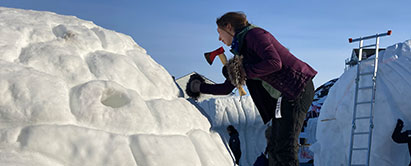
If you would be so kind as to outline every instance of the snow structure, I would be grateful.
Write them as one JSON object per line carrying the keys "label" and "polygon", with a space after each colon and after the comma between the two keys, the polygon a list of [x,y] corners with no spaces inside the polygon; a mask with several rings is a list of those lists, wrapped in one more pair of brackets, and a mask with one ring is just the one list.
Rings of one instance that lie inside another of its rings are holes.
{"label": "snow structure", "polygon": [[[404,121],[404,130],[411,130],[411,105],[409,101],[411,97],[411,40],[391,46],[381,53],[376,82],[376,94],[374,118],[374,127],[372,140],[370,166],[392,166],[407,165],[410,160],[407,145],[395,143],[391,137],[392,133],[399,118]],[[324,166],[333,165],[337,166],[344,165],[348,165],[350,139],[351,133],[354,101],[355,81],[357,67],[352,67],[341,76],[331,89],[326,100],[322,107],[317,126],[317,132],[316,134],[317,142],[309,148],[314,152],[314,158],[315,165]],[[356,151],[352,154],[354,163],[365,163],[367,153]],[[367,147],[368,138],[356,136],[355,147]],[[362,72],[373,71],[373,62],[370,61],[361,64]],[[366,108],[358,107],[357,116],[366,116],[369,112],[369,104]],[[367,120],[357,122],[357,128],[362,129],[368,129],[369,123]],[[365,94],[359,93],[359,101],[371,100],[371,93]],[[371,78],[360,80],[360,86],[371,85]],[[360,111],[365,110],[365,114]]]}
{"label": "snow structure", "polygon": [[129,36],[99,27],[91,22],[82,20],[72,16],[64,16],[48,12],[14,9],[0,7],[0,165],[49,166],[77,165],[176,166],[195,166],[234,165],[231,156],[219,134],[210,130],[211,126],[207,117],[186,99],[178,97],[179,91],[171,76],[162,66],[158,64],[139,46]]}
{"label": "snow structure", "polygon": [[333,79],[325,83],[316,89],[315,92],[312,104],[307,112],[307,119],[312,118],[317,118],[320,113],[321,108],[329,92],[329,90],[334,84],[338,79],[338,78],[334,79]]}
{"label": "snow structure", "polygon": [[329,81],[325,83],[316,89],[315,92],[312,104],[307,112],[306,122],[304,130],[305,131],[300,134],[300,138],[306,138],[307,144],[312,144],[316,141],[315,136],[318,117],[321,111],[320,111],[323,104],[326,99],[330,89],[338,79],[337,78]]}
{"label": "snow structure", "polygon": [[322,106],[327,97],[328,93],[330,89],[338,79],[338,78],[329,81],[325,83],[316,89],[315,92],[314,96],[313,101],[307,113],[307,116],[305,120],[305,125],[304,129],[300,134],[299,138],[305,138],[305,144],[300,142],[301,145],[299,149],[299,157],[300,163],[305,162],[307,162],[314,159],[314,155],[312,151],[309,150],[309,148],[312,144],[316,142],[316,130],[318,121],[318,117]]}
{"label": "snow structure", "polygon": [[240,165],[253,165],[257,158],[259,156],[264,152],[266,147],[265,130],[268,127],[264,125],[261,117],[250,96],[244,96],[242,97],[236,96],[230,97],[220,97],[212,98],[199,102],[199,108],[210,121],[212,127],[211,129],[219,133],[223,139],[228,149],[229,134],[228,136],[227,129],[228,125],[233,125],[238,130],[242,154],[240,161]]}

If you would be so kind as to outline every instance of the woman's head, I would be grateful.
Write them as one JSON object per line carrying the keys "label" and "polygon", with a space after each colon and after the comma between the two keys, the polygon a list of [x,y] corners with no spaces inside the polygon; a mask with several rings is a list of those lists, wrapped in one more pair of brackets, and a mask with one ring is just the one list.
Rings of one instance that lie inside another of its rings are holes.
{"label": "woman's head", "polygon": [[218,27],[217,30],[219,34],[219,40],[221,41],[229,47],[232,43],[233,38],[235,33],[239,31],[250,24],[248,22],[245,14],[241,12],[228,12],[222,16],[218,18],[217,17],[216,23]]}

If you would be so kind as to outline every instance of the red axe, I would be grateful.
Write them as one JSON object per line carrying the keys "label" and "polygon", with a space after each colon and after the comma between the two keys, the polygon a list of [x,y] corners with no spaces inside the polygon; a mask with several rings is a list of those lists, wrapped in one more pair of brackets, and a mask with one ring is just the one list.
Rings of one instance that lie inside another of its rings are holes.
{"label": "red axe", "polygon": [[[222,48],[224,47],[221,47],[211,52],[204,53],[204,55],[207,61],[211,66],[216,56],[220,56],[219,57],[223,65],[225,65],[227,63],[227,59],[224,53],[226,51]],[[243,96],[247,94],[245,90],[243,89],[241,85],[240,85],[236,87],[240,90],[239,91],[240,96]]]}

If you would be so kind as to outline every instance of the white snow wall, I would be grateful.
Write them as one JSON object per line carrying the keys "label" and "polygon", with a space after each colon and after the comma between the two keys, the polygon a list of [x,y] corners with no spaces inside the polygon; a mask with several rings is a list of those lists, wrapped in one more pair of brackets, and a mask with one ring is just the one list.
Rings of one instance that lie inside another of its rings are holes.
{"label": "white snow wall", "polygon": [[242,155],[240,161],[240,165],[253,165],[253,164],[258,156],[265,151],[266,144],[265,133],[266,126],[264,125],[259,113],[252,100],[250,96],[241,97],[237,96],[231,97],[223,97],[213,98],[199,102],[200,109],[207,117],[210,121],[212,126],[212,130],[218,132],[224,141],[228,149],[229,136],[226,129],[228,125],[232,125],[238,130],[241,147]]}
{"label": "white snow wall", "polygon": [[65,165],[134,165],[149,166],[166,165],[170,166],[217,165],[234,165],[219,135],[210,131],[210,123],[197,108],[185,99],[177,97],[179,91],[169,73],[149,56],[144,49],[137,45],[129,36],[99,27],[91,22],[82,20],[72,16],[64,16],[49,12],[14,9],[0,7],[0,165],[48,165],[52,166]]}
{"label": "white snow wall", "polygon": [[[376,94],[374,118],[374,127],[372,140],[370,165],[387,166],[395,166],[406,165],[410,162],[407,144],[398,144],[392,141],[391,136],[396,124],[398,117],[404,121],[404,130],[411,130],[411,105],[409,100],[411,99],[411,40],[388,47],[381,55],[376,83]],[[357,69],[358,68],[354,67],[344,73],[334,85],[331,89],[321,111],[318,123],[316,138],[318,142],[311,147],[315,155],[315,165],[323,166],[336,165],[348,165],[350,139],[355,86],[355,80]],[[365,163],[366,158],[365,153],[359,153],[355,150],[353,159],[355,163]],[[356,137],[359,143],[356,147],[367,147],[367,137]],[[361,65],[363,73],[373,69],[372,61]],[[364,116],[369,114],[369,105],[365,108],[359,108],[357,116]],[[368,129],[369,123],[368,119],[361,122],[357,122],[357,127],[361,129]],[[371,94],[359,93],[359,101],[371,100]],[[360,86],[371,85],[371,78],[366,81],[360,81]],[[366,110],[364,115],[360,110]]]}

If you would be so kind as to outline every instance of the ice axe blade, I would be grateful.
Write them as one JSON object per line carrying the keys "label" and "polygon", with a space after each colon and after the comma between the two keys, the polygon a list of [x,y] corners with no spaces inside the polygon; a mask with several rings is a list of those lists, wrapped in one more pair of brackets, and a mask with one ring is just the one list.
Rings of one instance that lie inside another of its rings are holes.
{"label": "ice axe blade", "polygon": [[211,54],[209,53],[205,53],[204,55],[207,61],[211,66],[213,62],[213,61],[215,57],[216,56],[211,56]]}
{"label": "ice axe blade", "polygon": [[207,61],[211,66],[216,56],[224,53],[224,51],[223,47],[221,47],[211,52],[204,53],[204,55]]}

